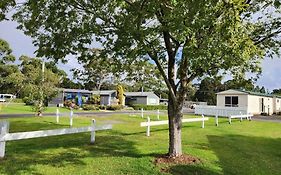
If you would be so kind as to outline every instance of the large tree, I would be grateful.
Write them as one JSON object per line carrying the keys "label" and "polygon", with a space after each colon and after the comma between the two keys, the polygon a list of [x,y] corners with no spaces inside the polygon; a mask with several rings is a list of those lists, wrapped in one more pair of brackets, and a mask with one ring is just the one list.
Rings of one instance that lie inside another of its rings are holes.
{"label": "large tree", "polygon": [[[44,56],[56,59],[62,59],[69,54],[85,55],[96,40],[104,47],[102,53],[106,57],[133,63],[135,59],[153,60],[161,74],[169,90],[168,116],[169,120],[169,156],[178,156],[182,154],[181,139],[181,124],[183,103],[186,97],[188,84],[194,79],[206,74],[215,75],[219,72],[227,72],[239,76],[248,71],[253,72],[260,70],[258,66],[265,53],[271,54],[279,51],[280,38],[277,37],[281,31],[280,26],[280,15],[276,17],[257,12],[269,7],[271,12],[278,11],[280,3],[274,0],[261,1],[241,0],[141,0],[97,0],[93,1],[83,0],[40,0],[36,1],[28,0],[21,6],[17,6],[18,10],[14,17],[20,24],[19,28],[23,30],[34,39],[34,43],[38,48],[38,56]],[[182,53],[181,57],[175,57],[181,47]],[[256,15],[262,15],[263,19],[255,19]]]}
{"label": "large tree", "polygon": [[[11,50],[9,43],[4,40],[0,38],[0,93],[10,93],[16,95],[18,91],[18,86],[15,86],[15,85],[20,78],[21,77],[12,77],[12,74],[20,72],[19,71],[18,65],[14,64],[15,60],[15,58],[12,54],[12,48]],[[15,81],[10,81],[13,79]]]}
{"label": "large tree", "polygon": [[87,87],[87,89],[93,89],[100,90],[103,84],[112,80],[112,77],[117,75],[118,69],[116,65],[118,65],[113,59],[105,57],[99,53],[103,51],[99,49],[89,49],[89,51],[88,52],[84,52],[83,55],[79,55],[79,63],[83,65],[83,69],[76,68],[72,70],[74,74],[74,78],[75,78],[83,82]]}

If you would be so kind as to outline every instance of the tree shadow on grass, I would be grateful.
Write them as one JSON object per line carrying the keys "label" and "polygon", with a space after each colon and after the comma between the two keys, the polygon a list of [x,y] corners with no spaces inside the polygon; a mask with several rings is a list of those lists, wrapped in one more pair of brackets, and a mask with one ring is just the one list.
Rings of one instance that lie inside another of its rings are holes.
{"label": "tree shadow on grass", "polygon": [[7,174],[11,175],[27,173],[28,174],[39,174],[34,166],[35,165],[42,166],[46,165],[54,167],[62,167],[70,165],[81,166],[85,165],[84,158],[117,157],[129,157],[138,158],[146,156],[153,156],[151,155],[145,155],[140,153],[135,147],[135,143],[126,139],[120,132],[114,131],[97,131],[96,141],[94,144],[90,144],[90,133],[84,133],[60,136],[56,136],[16,141],[6,142],[6,159],[0,160],[0,174]]}
{"label": "tree shadow on grass", "polygon": [[206,167],[205,167],[198,165],[174,165],[176,166],[172,166],[169,170],[169,174],[170,173],[174,175],[217,175],[220,174],[211,170]]}
{"label": "tree shadow on grass", "polygon": [[223,170],[223,174],[246,174],[244,175],[253,174],[280,174],[281,170],[281,138],[274,138],[254,137],[238,135],[217,136],[209,135],[208,138],[211,148],[219,158],[220,164]]}

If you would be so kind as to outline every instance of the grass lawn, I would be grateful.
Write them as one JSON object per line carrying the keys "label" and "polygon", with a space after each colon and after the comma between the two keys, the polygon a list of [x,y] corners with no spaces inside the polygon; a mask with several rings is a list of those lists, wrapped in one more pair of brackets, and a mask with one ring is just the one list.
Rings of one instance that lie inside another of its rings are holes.
{"label": "grass lawn", "polygon": [[[7,104],[0,103],[0,114],[33,114],[35,113],[32,108],[32,106],[28,106],[24,104],[20,103],[12,103],[7,105]],[[47,107],[46,109],[45,107],[44,113],[55,113],[57,109],[57,107]],[[66,108],[59,108],[59,111],[62,113],[69,112],[70,110]],[[73,110],[75,111],[84,112],[86,111],[80,110]]]}
{"label": "grass lawn", "polygon": [[[32,106],[28,106],[23,104],[19,104],[15,103],[6,105],[7,104],[1,104],[0,102],[0,114],[22,114],[35,113],[32,108]],[[55,113],[57,108],[58,107],[47,107],[44,112],[47,113]],[[67,112],[70,110],[65,108],[60,108],[60,112]]]}
{"label": "grass lawn", "polygon": [[[91,125],[91,118],[96,118],[97,124],[114,123],[113,130],[107,131],[100,131],[96,133],[96,144],[90,145],[90,133],[85,133],[24,140],[18,141],[11,141],[6,143],[6,157],[0,161],[0,174],[7,174],[11,175],[24,174],[48,174],[52,175],[57,174],[130,174],[166,174],[160,170],[164,167],[155,166],[153,162],[156,155],[166,153],[168,148],[168,131],[166,125],[151,127],[151,137],[145,137],[145,127],[140,127],[140,121],[146,121],[139,116],[115,115],[107,117],[78,117],[74,119],[74,127]],[[250,121],[252,122],[233,120],[232,125],[228,125],[227,120],[220,119],[220,123],[219,127],[215,127],[213,117],[205,125],[204,129],[200,128],[201,123],[184,123],[182,131],[182,141],[184,153],[199,157],[202,163],[195,165],[171,165],[167,174],[228,174],[239,175],[243,174],[247,175],[254,174],[280,174],[281,170],[281,123]],[[15,132],[35,130],[41,130],[68,127],[68,118],[62,116],[60,125],[55,123],[55,117],[32,117],[30,118],[24,118],[10,119],[10,132]],[[156,119],[156,116],[151,116],[151,120]],[[164,115],[160,119],[167,119]]]}

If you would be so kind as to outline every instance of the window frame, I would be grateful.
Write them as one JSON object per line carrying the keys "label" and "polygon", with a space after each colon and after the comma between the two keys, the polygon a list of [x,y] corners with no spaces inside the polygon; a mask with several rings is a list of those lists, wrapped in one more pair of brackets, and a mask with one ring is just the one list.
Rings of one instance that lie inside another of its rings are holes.
{"label": "window frame", "polygon": [[[225,100],[224,104],[225,102],[225,107],[239,107],[239,97],[237,96],[225,96]],[[236,102],[237,100],[237,104]]]}

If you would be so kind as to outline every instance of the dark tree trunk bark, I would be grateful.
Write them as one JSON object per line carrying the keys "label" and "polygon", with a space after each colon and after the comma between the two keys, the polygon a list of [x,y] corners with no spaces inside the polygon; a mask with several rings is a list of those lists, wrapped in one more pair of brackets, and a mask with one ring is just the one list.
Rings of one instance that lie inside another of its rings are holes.
{"label": "dark tree trunk bark", "polygon": [[181,137],[182,119],[182,115],[183,117],[182,110],[182,105],[177,105],[179,104],[174,103],[170,100],[169,99],[168,108],[169,127],[169,150],[168,155],[171,157],[177,157],[181,155],[182,155],[182,148]]}

